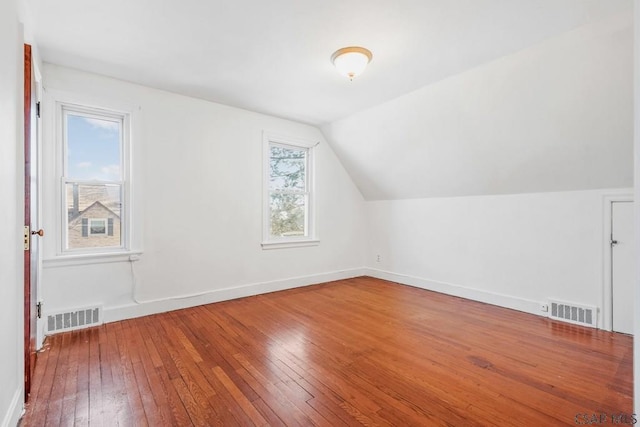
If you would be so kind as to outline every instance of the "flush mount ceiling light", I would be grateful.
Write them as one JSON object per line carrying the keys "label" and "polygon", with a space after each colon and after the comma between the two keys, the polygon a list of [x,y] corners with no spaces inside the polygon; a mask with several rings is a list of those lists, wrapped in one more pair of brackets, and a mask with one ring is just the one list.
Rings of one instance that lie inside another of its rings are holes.
{"label": "flush mount ceiling light", "polygon": [[332,54],[331,59],[332,62],[340,73],[352,80],[363,72],[367,65],[372,60],[372,54],[368,49],[361,47],[346,47],[338,50]]}

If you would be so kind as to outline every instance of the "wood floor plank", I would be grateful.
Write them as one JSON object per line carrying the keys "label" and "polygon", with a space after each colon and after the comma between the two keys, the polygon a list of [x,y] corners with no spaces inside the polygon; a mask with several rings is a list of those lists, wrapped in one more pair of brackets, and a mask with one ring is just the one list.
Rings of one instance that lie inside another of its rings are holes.
{"label": "wood floor plank", "polygon": [[[186,426],[191,424],[191,419],[186,407],[185,407],[183,402],[180,398],[174,384],[166,371],[159,369],[157,371],[161,386],[161,388],[154,388],[154,397],[161,393],[166,397],[166,401],[171,415],[170,417],[171,421],[168,425]],[[178,378],[174,378],[176,381]]]}
{"label": "wood floor plank", "polygon": [[79,355],[79,349],[77,345],[81,338],[80,330],[78,333],[71,336],[70,349],[69,353],[66,373],[64,374],[65,378],[64,389],[63,388],[64,398],[61,407],[61,425],[73,425],[75,417],[76,405],[78,398],[78,388]]}
{"label": "wood floor plank", "polygon": [[242,364],[242,368],[238,370],[248,384],[254,388],[261,397],[281,418],[287,425],[306,425],[312,422],[300,409],[300,408],[287,397],[279,379],[271,380],[265,377],[261,372],[268,371],[263,365],[259,366],[263,369],[257,369],[243,354],[239,353],[233,356]]}
{"label": "wood floor plank", "polygon": [[268,426],[267,422],[258,411],[236,385],[227,375],[221,367],[214,367],[213,370],[214,374],[220,381],[233,397],[235,401],[256,426]]}
{"label": "wood floor plank", "polygon": [[[210,374],[211,371],[208,365],[203,363],[199,364],[185,363],[185,361],[192,360],[191,356],[187,351],[180,343],[176,343],[169,338],[166,339],[176,345],[166,345],[165,349],[173,365],[179,374],[175,379],[180,379],[192,394],[195,402],[205,406],[200,399],[206,398],[209,407],[209,411],[213,412],[221,421],[223,425],[238,425],[245,416],[241,409],[229,403],[233,401],[224,390],[216,377]],[[167,334],[173,333],[173,328],[169,327],[165,322],[161,322],[164,330]]]}
{"label": "wood floor plank", "polygon": [[67,396],[65,394],[65,387],[67,380],[69,353],[71,349],[72,334],[66,334],[59,337],[57,341],[60,347],[59,353],[52,383],[52,387],[49,400],[47,402],[47,410],[45,418],[45,425],[61,425],[62,405],[64,400]]}
{"label": "wood floor plank", "polygon": [[196,400],[185,383],[182,378],[177,378],[171,381],[173,383],[178,395],[182,401],[191,419],[192,425],[197,426],[205,426],[210,425],[207,419],[210,414],[202,412],[202,407],[198,404]]}
{"label": "wood floor plank", "polygon": [[[79,335],[77,365],[78,365],[76,383],[76,390],[77,395],[75,405],[75,413],[74,426],[89,426],[89,420],[90,396],[91,392],[90,387],[90,372],[91,366],[89,358],[90,356],[90,330],[86,329],[79,331]],[[96,404],[96,408],[100,405]]]}
{"label": "wood floor plank", "polygon": [[127,391],[126,396],[128,403],[129,412],[128,416],[123,417],[123,421],[127,420],[135,422],[138,420],[146,419],[144,416],[144,409],[133,367],[133,363],[137,361],[135,349],[130,345],[127,334],[127,329],[131,327],[129,323],[119,322],[116,328],[114,328],[114,336],[116,345],[118,350],[119,359],[111,366],[116,369],[121,379],[123,388]]}
{"label": "wood floor plank", "polygon": [[153,341],[147,338],[149,331],[149,326],[145,318],[145,323],[140,324],[138,330],[139,336],[137,337],[139,341],[144,343],[144,347],[141,350],[152,357],[141,357],[142,364],[150,389],[153,390],[150,395],[153,399],[161,420],[161,425],[170,425],[175,422],[175,418],[171,408],[171,403],[167,393],[157,392],[165,387],[159,373],[163,370],[159,369],[162,365],[158,352]]}
{"label": "wood floor plank", "polygon": [[48,337],[37,362],[30,400],[20,426],[92,425],[217,426],[362,426],[458,426],[575,425],[576,414],[632,414],[633,358],[631,336],[567,324],[536,316],[367,277],[360,277],[133,319]]}
{"label": "wood floor plank", "polygon": [[89,425],[99,427],[105,425],[103,399],[103,386],[101,364],[101,357],[100,336],[98,328],[92,328],[88,330],[89,338],[88,360],[89,378]]}
{"label": "wood floor plank", "polygon": [[115,331],[121,327],[121,323],[114,323],[100,327],[105,342],[103,346],[104,350],[104,356],[101,360],[101,364],[102,378],[106,385],[106,391],[107,401],[105,402],[106,414],[109,420],[116,420],[120,425],[131,418],[133,412],[129,403],[128,392],[125,394],[126,387],[122,372],[120,360],[120,355]]}
{"label": "wood floor plank", "polygon": [[262,399],[259,398],[252,402],[252,403],[267,421],[268,425],[271,427],[282,427],[287,426],[293,424],[287,424],[282,421],[278,416],[271,408],[270,406],[265,403]]}
{"label": "wood floor plank", "polygon": [[56,337],[52,337],[37,354],[38,361],[37,364],[41,365],[39,370],[40,376],[37,382],[32,382],[32,387],[33,391],[30,397],[27,407],[32,414],[32,419],[35,425],[44,425],[47,413],[47,408],[53,385],[55,371],[59,354],[59,346],[55,345],[53,352],[51,346],[51,341]]}
{"label": "wood floor plank", "polygon": [[147,420],[153,425],[161,425],[168,424],[170,420],[164,406],[167,403],[163,396],[159,396],[152,391],[160,385],[156,369],[152,364],[149,357],[147,357],[147,349],[143,332],[145,326],[143,322],[139,327],[130,329],[132,334],[132,339],[136,344],[136,349],[139,353],[140,359],[139,363],[134,365],[134,369]]}

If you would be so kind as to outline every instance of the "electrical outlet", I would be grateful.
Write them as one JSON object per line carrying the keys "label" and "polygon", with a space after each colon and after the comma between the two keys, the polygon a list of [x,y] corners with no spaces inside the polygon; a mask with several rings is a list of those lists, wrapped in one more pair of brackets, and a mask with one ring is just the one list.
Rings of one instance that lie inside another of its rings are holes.
{"label": "electrical outlet", "polygon": [[381,262],[381,256],[378,254],[376,257],[376,262],[379,262],[377,263]]}
{"label": "electrical outlet", "polygon": [[548,312],[549,306],[548,308],[548,304],[544,303],[541,303],[540,306],[540,311],[544,312]]}

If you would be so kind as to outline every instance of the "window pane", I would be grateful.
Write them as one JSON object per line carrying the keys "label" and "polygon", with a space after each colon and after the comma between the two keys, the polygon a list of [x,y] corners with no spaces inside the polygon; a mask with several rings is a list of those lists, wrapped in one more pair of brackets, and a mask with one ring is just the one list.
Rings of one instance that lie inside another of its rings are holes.
{"label": "window pane", "polygon": [[301,149],[285,148],[272,145],[270,147],[270,184],[269,186],[271,190],[295,190],[304,191],[306,178],[306,159],[307,149]]}
{"label": "window pane", "polygon": [[121,247],[121,229],[120,218],[122,209],[121,202],[121,185],[88,185],[73,183],[66,183],[67,226],[67,249],[106,247]]}
{"label": "window pane", "polygon": [[107,221],[104,219],[89,219],[89,234],[93,235],[102,234],[102,235],[107,234]]}
{"label": "window pane", "polygon": [[306,224],[307,196],[298,194],[272,193],[270,196],[270,233],[272,237],[306,236]]}
{"label": "window pane", "polygon": [[122,177],[120,168],[121,162],[121,133],[122,121],[115,119],[101,119],[72,114],[66,114],[67,177],[76,180],[120,181]]}

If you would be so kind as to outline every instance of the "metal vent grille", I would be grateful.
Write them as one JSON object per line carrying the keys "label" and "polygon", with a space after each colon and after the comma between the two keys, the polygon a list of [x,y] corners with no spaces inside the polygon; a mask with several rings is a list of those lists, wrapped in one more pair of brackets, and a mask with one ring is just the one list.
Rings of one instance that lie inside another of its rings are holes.
{"label": "metal vent grille", "polygon": [[580,325],[592,327],[597,327],[597,308],[595,307],[581,305],[577,304],[558,301],[550,301],[550,312],[549,316],[550,318]]}
{"label": "metal vent grille", "polygon": [[90,307],[81,309],[48,315],[47,318],[47,333],[53,333],[60,332],[83,328],[97,325],[102,323],[102,307]]}

